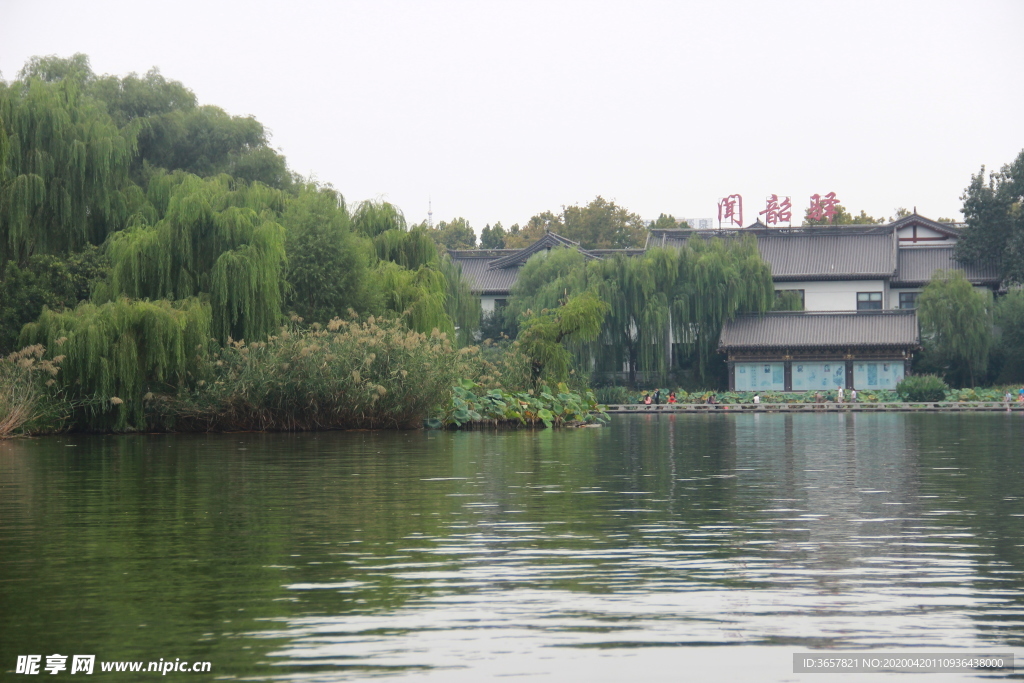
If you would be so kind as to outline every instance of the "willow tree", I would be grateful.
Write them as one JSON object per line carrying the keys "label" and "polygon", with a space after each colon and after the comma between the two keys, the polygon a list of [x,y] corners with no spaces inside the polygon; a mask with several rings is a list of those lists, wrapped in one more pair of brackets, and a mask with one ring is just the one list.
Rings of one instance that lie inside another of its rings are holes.
{"label": "willow tree", "polygon": [[448,283],[444,275],[433,267],[426,265],[410,270],[384,260],[377,267],[374,277],[382,299],[383,311],[386,315],[398,317],[411,329],[428,334],[435,329],[449,335],[455,334],[455,326],[446,309],[446,300]]}
{"label": "willow tree", "polygon": [[81,427],[90,429],[103,428],[117,431],[140,430],[146,427],[144,403],[150,393],[171,392],[197,374],[206,355],[210,332],[211,314],[209,305],[196,299],[173,303],[166,301],[131,301],[121,299],[101,305],[85,302],[74,309],[60,312],[45,309],[37,322],[26,324],[19,339],[21,345],[43,344],[51,358],[62,357],[57,380],[70,395],[81,413],[78,417]]}
{"label": "willow tree", "polygon": [[990,314],[991,310],[991,294],[987,291],[976,291],[961,271],[943,271],[939,270],[921,293],[917,301],[925,363],[933,365],[946,375],[947,381],[962,386],[968,383],[972,386],[985,375],[992,338]]}
{"label": "willow tree", "polygon": [[257,183],[247,184],[226,176],[204,179],[186,174],[176,174],[176,183],[168,189],[167,208],[162,219],[153,226],[142,222],[111,236],[107,246],[112,265],[111,292],[113,296],[174,300],[203,295],[209,298],[212,311],[212,332],[222,343],[229,338],[255,340],[264,338],[277,329],[281,319],[285,261],[284,230],[276,221],[277,212],[284,208],[284,197],[280,192]]}
{"label": "willow tree", "polygon": [[604,319],[610,307],[591,290],[568,297],[558,308],[532,312],[524,321],[518,340],[523,351],[530,360],[532,381],[535,387],[543,381],[562,382],[567,380],[571,365],[572,355],[565,345],[567,341],[592,342],[599,337]]}
{"label": "willow tree", "polygon": [[383,261],[391,261],[403,267],[414,270],[425,264],[437,263],[441,255],[435,243],[425,229],[415,229],[408,231],[397,229],[388,229],[374,236],[373,241],[378,258]]}
{"label": "willow tree", "polygon": [[73,78],[51,83],[32,77],[26,82],[0,83],[0,266],[9,259],[24,263],[32,253],[61,253],[77,250],[90,243],[99,244],[111,232],[121,227],[141,195],[140,191],[127,192],[127,171],[136,150],[136,132],[130,127],[120,130],[97,102],[84,96]]}
{"label": "willow tree", "polygon": [[740,239],[720,240],[691,239],[679,252],[676,281],[671,311],[673,335],[683,353],[693,356],[700,379],[706,381],[711,378],[714,361],[720,358],[717,352],[719,337],[724,323],[742,312],[763,312],[771,310],[774,302],[774,287],[769,265],[760,256],[755,238],[748,235]]}
{"label": "willow tree", "polygon": [[[672,362],[693,365],[700,380],[710,382],[719,357],[716,352],[722,325],[738,313],[770,311],[775,297],[769,266],[762,261],[753,238],[742,240],[694,240],[680,249],[653,249],[638,257],[620,255],[610,259],[585,261],[583,255],[573,249],[557,249],[534,256],[523,268],[508,308],[519,316],[558,305],[560,300],[591,290],[610,306],[600,339],[571,345],[581,363],[592,362],[600,369],[614,371],[627,370],[631,384],[640,372],[664,376]],[[676,345],[675,358],[670,353],[670,341]]]}
{"label": "willow tree", "polygon": [[446,293],[445,306],[446,312],[454,324],[456,333],[456,340],[459,346],[464,346],[473,342],[473,336],[480,327],[482,312],[480,297],[473,292],[468,281],[463,277],[461,267],[446,254],[441,257],[439,264],[439,269],[446,279]]}
{"label": "willow tree", "polygon": [[354,230],[367,236],[373,238],[386,231],[391,230],[406,231],[407,225],[404,215],[399,208],[390,203],[383,201],[366,200],[358,204],[352,214],[352,226]]}

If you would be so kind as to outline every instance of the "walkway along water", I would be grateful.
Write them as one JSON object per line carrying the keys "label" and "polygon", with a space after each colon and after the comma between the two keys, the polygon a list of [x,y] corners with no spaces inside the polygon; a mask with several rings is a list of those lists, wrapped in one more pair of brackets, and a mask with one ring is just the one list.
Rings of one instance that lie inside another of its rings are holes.
{"label": "walkway along water", "polygon": [[674,413],[771,412],[801,413],[806,412],[986,412],[999,411],[1024,413],[1024,405],[1017,403],[975,401],[977,402],[885,402],[869,403],[851,402],[837,403],[833,402],[817,403],[703,404],[669,404],[659,405],[625,404],[607,405],[608,414],[628,414],[653,412]]}

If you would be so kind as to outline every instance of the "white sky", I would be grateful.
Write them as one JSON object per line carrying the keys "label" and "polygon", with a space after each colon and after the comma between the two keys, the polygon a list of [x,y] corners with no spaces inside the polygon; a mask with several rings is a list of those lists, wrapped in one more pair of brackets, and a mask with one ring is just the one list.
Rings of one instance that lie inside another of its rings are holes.
{"label": "white sky", "polygon": [[87,53],[96,73],[144,72],[153,66],[195,91],[201,103],[218,105],[233,114],[254,115],[269,129],[293,170],[333,184],[350,202],[382,196],[402,208],[411,222],[425,219],[431,196],[435,222],[464,215],[478,231],[487,223],[522,224],[537,212],[590,201],[598,193],[651,220],[663,211],[679,217],[713,217],[719,197],[739,192],[744,197],[746,223],[752,222],[768,194],[792,195],[797,222],[811,194],[834,191],[846,208],[885,217],[902,205],[930,217],[960,217],[960,195],[982,163],[993,169],[1013,160],[1024,146],[1024,88],[1019,87],[1024,58],[1024,4],[1021,0],[800,2],[554,2],[550,1],[190,2],[0,0],[0,74],[11,81],[30,55]]}

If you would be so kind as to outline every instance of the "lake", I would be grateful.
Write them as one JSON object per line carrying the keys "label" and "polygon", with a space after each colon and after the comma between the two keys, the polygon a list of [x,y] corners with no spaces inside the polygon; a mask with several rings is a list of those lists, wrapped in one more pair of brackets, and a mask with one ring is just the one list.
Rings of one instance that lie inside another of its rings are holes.
{"label": "lake", "polygon": [[[792,674],[795,651],[1013,652],[1024,658],[1024,420],[1020,414],[846,414],[662,415],[616,416],[608,427],[577,430],[98,436],[70,435],[0,443],[0,674],[14,673],[18,655],[93,654],[100,661],[209,661],[211,673],[170,673],[168,679],[472,681],[496,677],[551,681],[821,681],[819,674]],[[927,681],[975,680],[981,673],[929,674]],[[121,674],[111,678],[149,680],[160,674]],[[840,681],[877,680],[877,676],[846,674]]]}

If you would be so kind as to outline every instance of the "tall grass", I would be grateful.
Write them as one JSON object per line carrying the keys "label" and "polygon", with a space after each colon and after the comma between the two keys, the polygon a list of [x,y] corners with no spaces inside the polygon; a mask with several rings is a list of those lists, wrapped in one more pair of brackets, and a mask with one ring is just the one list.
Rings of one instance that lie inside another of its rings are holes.
{"label": "tall grass", "polygon": [[48,387],[53,387],[62,357],[47,360],[43,359],[44,349],[43,345],[34,345],[22,349],[0,359],[0,438],[6,438],[19,433],[27,433],[38,429],[52,428],[57,421],[59,402],[54,395],[48,395]]}
{"label": "tall grass", "polygon": [[344,428],[415,428],[450,400],[452,388],[463,377],[474,376],[480,367],[476,348],[455,349],[449,336],[436,330],[429,335],[409,330],[400,321],[370,318],[364,321],[334,319],[326,326],[303,330],[284,329],[264,342],[231,341],[220,353],[212,357],[205,378],[192,390],[183,390],[173,397],[151,397],[149,410],[154,426],[174,430],[264,430],[290,431]]}

